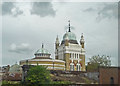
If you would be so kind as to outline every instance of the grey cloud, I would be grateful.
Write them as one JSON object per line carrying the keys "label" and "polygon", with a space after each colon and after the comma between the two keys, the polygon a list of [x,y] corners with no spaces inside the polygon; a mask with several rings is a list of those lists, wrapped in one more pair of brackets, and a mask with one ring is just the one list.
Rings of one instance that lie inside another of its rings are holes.
{"label": "grey cloud", "polygon": [[85,12],[96,12],[97,14],[96,20],[99,21],[100,21],[105,18],[111,19],[112,18],[118,18],[118,4],[116,3],[110,3],[108,4],[100,5],[100,7],[94,8],[91,7],[84,10],[82,11]]}
{"label": "grey cloud", "polygon": [[11,11],[14,7],[14,3],[12,2],[4,2],[2,5],[2,14],[4,15],[8,14],[12,14],[12,11]]}
{"label": "grey cloud", "polygon": [[2,5],[2,15],[11,15],[16,17],[17,16],[23,14],[23,10],[22,12],[18,7],[16,7],[14,2],[4,2]]}
{"label": "grey cloud", "polygon": [[97,9],[93,9],[92,7],[88,8],[82,11],[85,12],[91,12],[96,10]]}
{"label": "grey cloud", "polygon": [[38,15],[42,17],[49,16],[53,16],[54,17],[56,13],[56,12],[53,8],[51,2],[33,2],[31,13],[32,14]]}
{"label": "grey cloud", "polygon": [[98,21],[102,20],[104,18],[108,18],[109,19],[114,18],[118,18],[118,8],[117,4],[105,4],[103,8],[104,9],[101,9],[98,13],[98,18],[97,16]]}
{"label": "grey cloud", "polygon": [[25,53],[23,54],[31,52],[32,50],[30,47],[30,45],[26,43],[23,43],[19,45],[17,45],[13,43],[14,44],[11,44],[9,51],[8,49],[9,52],[20,53]]}

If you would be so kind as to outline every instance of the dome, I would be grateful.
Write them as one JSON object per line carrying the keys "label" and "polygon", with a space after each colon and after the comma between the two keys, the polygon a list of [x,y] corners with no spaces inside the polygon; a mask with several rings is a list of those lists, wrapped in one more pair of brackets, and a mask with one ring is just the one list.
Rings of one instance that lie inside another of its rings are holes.
{"label": "dome", "polygon": [[71,40],[76,40],[76,35],[72,32],[66,32],[63,37],[63,40],[67,39],[66,38],[67,35],[68,37],[68,39]]}
{"label": "dome", "polygon": [[42,58],[46,59],[50,58],[50,54],[51,55],[48,51],[48,50],[44,48],[43,44],[42,43],[42,48],[37,50],[34,55],[35,55],[35,59],[44,59]]}
{"label": "dome", "polygon": [[15,64],[11,66],[9,70],[9,73],[22,73],[22,69],[20,65],[16,64]]}
{"label": "dome", "polygon": [[49,54],[48,50],[43,48],[39,49],[34,53],[37,54]]}

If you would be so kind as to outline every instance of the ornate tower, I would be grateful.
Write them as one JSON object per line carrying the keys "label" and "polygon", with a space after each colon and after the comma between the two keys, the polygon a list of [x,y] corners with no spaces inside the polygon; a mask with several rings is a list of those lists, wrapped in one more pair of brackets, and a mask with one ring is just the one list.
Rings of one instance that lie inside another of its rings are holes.
{"label": "ornate tower", "polygon": [[57,36],[55,44],[55,59],[58,59],[58,52],[59,44],[59,40],[58,36]]}
{"label": "ornate tower", "polygon": [[61,60],[65,61],[65,70],[68,71],[85,71],[85,53],[84,44],[84,40],[83,33],[80,40],[80,45],[78,42],[76,38],[76,36],[71,30],[71,28],[70,21],[67,22],[69,22],[68,26],[68,30],[63,36],[63,40],[62,40],[60,45],[59,46],[58,48],[57,45],[59,42],[56,41],[56,59],[57,57],[60,61]]}
{"label": "ornate tower", "polygon": [[81,36],[80,42],[82,49],[81,50],[81,54],[82,62],[81,60],[82,66],[82,70],[85,71],[86,71],[85,66],[85,54],[84,43],[85,43],[83,34],[83,32]]}
{"label": "ornate tower", "polygon": [[85,43],[83,35],[83,33],[82,33],[80,41],[80,43],[82,47],[83,49],[84,47],[84,43]]}

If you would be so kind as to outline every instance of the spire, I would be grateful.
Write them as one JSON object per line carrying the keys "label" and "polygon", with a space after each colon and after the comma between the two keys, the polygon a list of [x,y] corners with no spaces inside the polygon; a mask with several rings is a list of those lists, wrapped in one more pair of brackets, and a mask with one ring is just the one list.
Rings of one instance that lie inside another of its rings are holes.
{"label": "spire", "polygon": [[59,39],[57,34],[56,43],[59,44]]}
{"label": "spire", "polygon": [[42,48],[44,48],[43,42],[42,44]]}
{"label": "spire", "polygon": [[84,47],[84,43],[85,43],[83,35],[83,33],[82,33],[80,41],[80,43],[82,47],[83,49]]}
{"label": "spire", "polygon": [[70,27],[70,20],[68,21],[69,23],[69,31],[67,32],[71,32]]}
{"label": "spire", "polygon": [[83,38],[83,34],[82,32],[81,38]]}
{"label": "spire", "polygon": [[83,32],[81,35],[81,40],[83,40],[84,42]]}
{"label": "spire", "polygon": [[58,39],[58,34],[56,39],[57,41]]}

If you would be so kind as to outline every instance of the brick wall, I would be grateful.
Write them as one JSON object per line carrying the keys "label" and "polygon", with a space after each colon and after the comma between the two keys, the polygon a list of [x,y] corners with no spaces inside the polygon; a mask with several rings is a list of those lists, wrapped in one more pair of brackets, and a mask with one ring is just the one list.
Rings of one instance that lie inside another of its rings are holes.
{"label": "brick wall", "polygon": [[[110,84],[114,82],[114,84],[118,84],[118,68],[116,67],[103,67],[99,68],[99,80],[100,84]],[[120,73],[120,70],[119,71]],[[119,74],[119,76],[120,76],[120,75]]]}
{"label": "brick wall", "polygon": [[118,68],[118,84],[120,84],[120,68]]}

